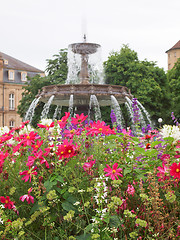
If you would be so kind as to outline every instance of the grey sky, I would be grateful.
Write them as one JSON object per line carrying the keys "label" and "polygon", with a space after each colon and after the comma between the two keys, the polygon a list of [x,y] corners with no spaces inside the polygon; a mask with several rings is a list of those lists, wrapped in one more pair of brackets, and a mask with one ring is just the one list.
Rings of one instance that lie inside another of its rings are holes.
{"label": "grey sky", "polygon": [[1,32],[0,43],[0,51],[12,56],[44,71],[46,64],[46,59],[51,58],[54,54],[58,53],[59,49],[67,48],[69,44],[82,41],[83,33],[86,32],[88,42],[99,43],[102,47],[102,60],[105,61],[112,50],[116,51],[120,50],[123,44],[128,44],[131,49],[136,51],[140,60],[156,61],[158,66],[167,70],[167,55],[165,51],[172,47],[176,42],[180,40],[180,0],[107,0],[13,0],[0,0],[0,28]]}

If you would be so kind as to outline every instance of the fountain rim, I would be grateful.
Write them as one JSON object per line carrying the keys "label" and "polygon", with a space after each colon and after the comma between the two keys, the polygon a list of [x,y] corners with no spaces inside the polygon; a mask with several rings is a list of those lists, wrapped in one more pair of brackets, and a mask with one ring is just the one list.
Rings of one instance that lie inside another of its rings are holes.
{"label": "fountain rim", "polygon": [[83,42],[81,43],[73,43],[68,45],[69,48],[71,48],[72,52],[76,54],[86,55],[86,54],[88,55],[96,53],[98,48],[101,48],[101,45],[95,43]]}

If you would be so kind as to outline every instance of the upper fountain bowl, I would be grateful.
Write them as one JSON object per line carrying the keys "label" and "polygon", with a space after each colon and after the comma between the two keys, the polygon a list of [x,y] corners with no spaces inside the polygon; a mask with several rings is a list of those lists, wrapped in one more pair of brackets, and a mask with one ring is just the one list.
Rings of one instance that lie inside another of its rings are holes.
{"label": "upper fountain bowl", "polygon": [[72,51],[77,54],[81,54],[83,55],[88,54],[86,55],[92,54],[97,52],[97,49],[101,47],[99,44],[92,43],[88,43],[84,42],[85,43],[77,43],[71,44],[70,43],[69,48],[71,48]]}

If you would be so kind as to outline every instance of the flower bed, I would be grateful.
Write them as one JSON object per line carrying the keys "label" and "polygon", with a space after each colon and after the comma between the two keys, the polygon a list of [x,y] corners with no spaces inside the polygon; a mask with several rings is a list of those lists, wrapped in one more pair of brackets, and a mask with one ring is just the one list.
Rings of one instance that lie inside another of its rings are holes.
{"label": "flower bed", "polygon": [[45,120],[38,124],[38,129],[32,129],[27,123],[23,123],[19,128],[8,131],[8,129],[1,129],[0,140],[0,235],[0,239],[46,239],[50,240],[67,239],[87,240],[92,239],[177,239],[180,234],[179,204],[180,196],[179,190],[180,172],[180,145],[178,133],[179,129],[171,126],[164,126],[161,132],[155,131],[150,131],[140,136],[133,136],[130,130],[128,131],[115,128],[112,129],[103,122],[92,122],[85,125],[86,117],[82,114],[70,119],[68,112],[62,119],[57,121]]}

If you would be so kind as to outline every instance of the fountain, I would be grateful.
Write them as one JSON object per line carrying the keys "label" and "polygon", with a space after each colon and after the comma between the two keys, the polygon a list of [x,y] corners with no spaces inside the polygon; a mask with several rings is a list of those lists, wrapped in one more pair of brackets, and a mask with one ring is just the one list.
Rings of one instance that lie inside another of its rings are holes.
{"label": "fountain", "polygon": [[[51,104],[63,107],[64,106],[68,107],[72,114],[73,109],[75,109],[75,113],[83,113],[87,115],[89,111],[89,106],[91,109],[91,114],[93,104],[97,110],[93,110],[100,115],[99,110],[100,106],[111,106],[114,101],[116,106],[116,108],[119,114],[121,110],[117,106],[119,104],[126,103],[126,97],[132,100],[132,96],[129,89],[123,86],[102,84],[101,80],[99,84],[93,83],[91,79],[89,57],[97,52],[100,47],[100,44],[90,43],[86,43],[86,36],[84,36],[84,42],[80,43],[69,44],[69,49],[76,55],[80,56],[81,60],[81,65],[79,69],[76,69],[77,74],[76,75],[78,80],[72,82],[69,76],[68,77],[66,84],[60,85],[52,85],[43,87],[41,92],[39,92],[37,97],[40,97],[42,102],[47,103],[51,96],[55,96],[51,100]],[[73,66],[69,66],[69,73],[71,68]],[[118,118],[121,123],[120,115]]]}

